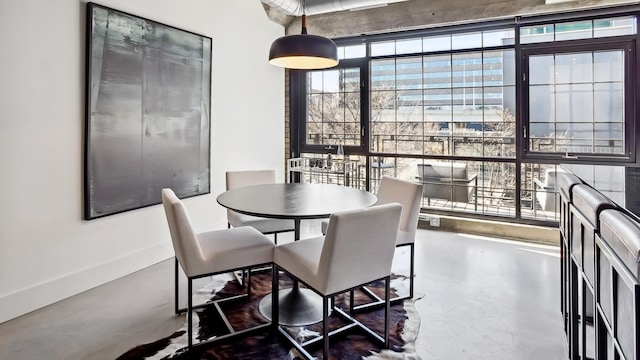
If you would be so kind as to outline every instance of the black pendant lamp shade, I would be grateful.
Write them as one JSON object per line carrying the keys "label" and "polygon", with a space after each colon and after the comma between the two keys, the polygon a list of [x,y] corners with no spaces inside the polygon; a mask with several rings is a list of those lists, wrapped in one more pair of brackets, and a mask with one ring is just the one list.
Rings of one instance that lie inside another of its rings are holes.
{"label": "black pendant lamp shade", "polygon": [[290,35],[278,38],[271,45],[269,56],[269,62],[274,65],[292,69],[321,69],[328,68],[338,65],[337,45],[332,40],[321,36],[307,34],[306,23],[306,15],[302,14],[302,33],[298,35]]}

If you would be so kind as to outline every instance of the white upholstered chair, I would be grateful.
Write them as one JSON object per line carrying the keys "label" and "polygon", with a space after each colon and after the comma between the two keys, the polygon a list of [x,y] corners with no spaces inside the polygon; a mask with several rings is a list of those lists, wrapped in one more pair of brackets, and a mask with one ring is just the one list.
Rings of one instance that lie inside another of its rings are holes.
{"label": "white upholstered chair", "polygon": [[[175,253],[175,309],[176,315],[187,310],[188,332],[188,347],[193,346],[193,329],[192,313],[195,308],[203,307],[211,304],[204,304],[194,307],[192,299],[193,290],[192,286],[193,280],[201,277],[272,264],[273,260],[273,250],[275,246],[273,241],[252,227],[242,227],[197,233],[193,229],[186,209],[183,203],[171,189],[166,188],[161,191],[162,199]],[[187,308],[180,309],[178,303],[178,266],[182,267],[188,281],[188,297]],[[251,286],[247,286],[247,295],[241,295],[215,301],[219,302],[251,297]],[[215,342],[248,331],[236,332],[231,329],[231,334],[214,338]],[[224,313],[219,314],[225,319]],[[270,324],[259,326],[263,328]]]}
{"label": "white upholstered chair", "polygon": [[[274,234],[274,240],[277,245],[277,233],[294,231],[295,227],[293,220],[281,219],[275,219],[252,216],[239,213],[232,210],[227,210],[228,227],[251,226],[264,234]],[[276,183],[276,174],[274,170],[246,170],[242,171],[230,171],[226,172],[226,189],[231,190],[236,188],[257,185]]]}
{"label": "white upholstered chair", "polygon": [[[381,178],[377,194],[377,205],[397,202],[403,206],[396,247],[409,246],[410,250],[410,272],[409,279],[410,283],[409,296],[393,298],[391,302],[414,297],[414,273],[415,267],[414,250],[414,246],[423,191],[423,185],[417,183],[386,176]],[[322,222],[322,231],[325,235],[328,222]],[[375,299],[377,297],[365,288],[363,288],[367,294]],[[364,308],[373,304],[373,303],[357,307],[357,309]],[[381,299],[376,299],[379,303]]]}
{"label": "white upholstered chair", "polygon": [[[352,324],[331,332],[332,336],[355,327],[363,329],[365,333],[388,347],[389,341],[389,311],[390,275],[402,209],[398,203],[375,206],[363,209],[335,213],[330,217],[326,236],[302,240],[277,246],[274,252],[274,268],[286,272],[323,297],[323,332],[322,337],[304,344],[323,342],[323,358],[328,360],[329,348],[329,335],[328,326],[329,301],[335,295],[378,280],[385,280],[385,329],[383,337],[369,329],[332,303],[333,314]],[[310,360],[311,356],[304,347],[286,334],[285,330],[278,326],[279,331],[294,345],[299,352]],[[272,306],[272,320],[275,326],[278,321],[278,306]],[[274,271],[274,280],[273,293],[278,294],[278,271]],[[277,299],[277,295],[272,296]]]}

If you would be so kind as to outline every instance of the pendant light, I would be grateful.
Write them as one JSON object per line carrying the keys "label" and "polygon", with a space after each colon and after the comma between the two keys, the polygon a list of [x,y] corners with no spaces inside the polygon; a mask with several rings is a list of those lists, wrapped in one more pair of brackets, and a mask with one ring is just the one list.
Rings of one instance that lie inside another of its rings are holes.
{"label": "pendant light", "polygon": [[320,36],[307,34],[306,21],[306,16],[303,3],[302,26],[301,34],[297,35],[289,35],[278,38],[271,45],[269,56],[269,62],[274,65],[286,68],[295,69],[321,69],[333,67],[338,64],[337,45],[330,39]]}

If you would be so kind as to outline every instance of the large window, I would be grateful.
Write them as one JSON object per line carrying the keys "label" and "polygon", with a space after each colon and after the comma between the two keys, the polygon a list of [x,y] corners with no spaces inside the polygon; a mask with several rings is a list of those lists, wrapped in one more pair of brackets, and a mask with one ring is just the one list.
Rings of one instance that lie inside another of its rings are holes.
{"label": "large window", "polygon": [[374,60],[371,61],[371,84],[369,96],[370,101],[371,151],[378,153],[395,153],[425,155],[488,157],[515,157],[515,114],[514,50],[491,50]]}
{"label": "large window", "polygon": [[[618,15],[611,11],[560,20],[558,15],[528,19],[515,22],[499,21],[487,23],[338,40],[341,62],[337,68],[319,71],[293,72],[292,101],[293,120],[300,124],[299,131],[292,135],[294,155],[321,157],[333,151],[338,144],[345,144],[345,153],[358,161],[357,180],[351,184],[375,191],[379,178],[385,174],[425,184],[423,207],[435,210],[548,221],[557,220],[556,175],[561,172],[591,169],[619,174],[627,163],[635,162],[637,72],[635,54],[637,46],[637,14]],[[604,185],[598,180],[622,204],[624,199],[619,184]],[[295,87],[297,77],[304,86]]]}

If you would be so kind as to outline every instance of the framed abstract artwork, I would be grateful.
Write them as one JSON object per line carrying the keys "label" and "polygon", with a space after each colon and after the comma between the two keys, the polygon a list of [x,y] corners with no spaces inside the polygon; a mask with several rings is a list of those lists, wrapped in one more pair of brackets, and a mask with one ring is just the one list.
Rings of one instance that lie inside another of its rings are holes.
{"label": "framed abstract artwork", "polygon": [[160,190],[168,186],[181,198],[210,193],[210,159],[211,75],[212,39],[207,37],[93,3],[87,3],[86,93],[86,108],[84,174],[84,218],[88,220],[161,203]]}

